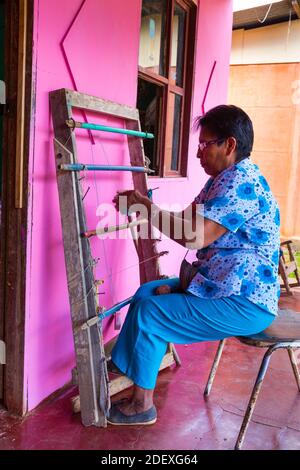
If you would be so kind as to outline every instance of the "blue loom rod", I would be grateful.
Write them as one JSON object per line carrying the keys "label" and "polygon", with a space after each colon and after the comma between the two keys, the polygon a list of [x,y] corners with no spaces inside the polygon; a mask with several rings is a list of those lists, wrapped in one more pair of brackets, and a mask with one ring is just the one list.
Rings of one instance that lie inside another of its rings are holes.
{"label": "blue loom rod", "polygon": [[109,132],[129,135],[146,139],[154,139],[154,135],[152,133],[136,131],[127,129],[110,127],[110,126],[101,125],[89,123],[84,123],[78,122],[72,119],[70,119],[66,121],[67,126],[73,129],[76,128],[80,128],[90,130],[95,130]]}
{"label": "blue loom rod", "polygon": [[131,297],[127,299],[121,302],[120,302],[109,309],[106,310],[100,314],[99,314],[95,317],[91,318],[84,323],[81,327],[82,330],[85,330],[96,324],[101,320],[101,321],[111,315],[118,312],[120,310],[127,305],[131,303],[133,297]]}
{"label": "blue loom rod", "polygon": [[127,166],[121,166],[103,165],[81,164],[62,164],[58,166],[60,170],[71,171],[78,171],[76,172],[83,171],[125,171],[145,173],[151,173],[155,171],[145,167]]}
{"label": "blue loom rod", "polygon": [[132,301],[132,297],[129,298],[115,305],[109,309],[106,310],[102,313],[98,315],[98,318],[101,320],[117,312],[127,305]]}

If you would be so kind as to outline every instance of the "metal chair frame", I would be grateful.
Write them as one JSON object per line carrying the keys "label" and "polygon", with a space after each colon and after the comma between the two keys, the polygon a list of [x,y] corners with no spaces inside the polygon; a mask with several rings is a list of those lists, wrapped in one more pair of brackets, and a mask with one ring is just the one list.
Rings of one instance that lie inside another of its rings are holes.
{"label": "metal chair frame", "polygon": [[[299,392],[300,392],[300,377],[296,359],[294,354],[293,349],[300,348],[300,338],[290,338],[284,339],[268,333],[269,328],[260,334],[247,337],[235,337],[241,342],[248,345],[267,349],[262,360],[260,367],[248,404],[236,442],[235,446],[235,450],[240,450],[244,441],[246,432],[252,416],[264,378],[268,369],[271,357],[274,352],[279,349],[287,349],[294,375]],[[226,340],[226,339],[220,341],[212,366],[207,383],[205,388],[204,395],[206,398],[210,394],[215,376],[218,368]],[[299,317],[298,321],[296,320],[299,328],[300,324],[300,313],[298,313]],[[277,323],[275,319],[274,324]]]}

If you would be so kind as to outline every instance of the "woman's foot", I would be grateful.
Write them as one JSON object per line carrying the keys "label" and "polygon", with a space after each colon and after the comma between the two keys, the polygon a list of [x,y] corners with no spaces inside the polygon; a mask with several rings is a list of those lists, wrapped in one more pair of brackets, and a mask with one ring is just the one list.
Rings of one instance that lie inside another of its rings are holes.
{"label": "woman's foot", "polygon": [[133,396],[129,399],[125,399],[118,403],[118,408],[123,414],[127,416],[131,416],[142,413],[146,412],[154,406],[153,401],[153,397],[154,389],[145,389],[138,386],[134,384]]}
{"label": "woman's foot", "polygon": [[157,414],[156,409],[154,405],[148,410],[140,413],[136,413],[131,415],[124,414],[119,408],[116,404],[113,404],[110,410],[109,416],[107,418],[107,423],[114,425],[150,425],[155,423],[157,419]]}
{"label": "woman's foot", "polygon": [[134,384],[133,394],[131,399],[117,402],[112,404],[109,415],[107,419],[108,423],[115,425],[147,425],[154,424],[157,419],[157,414],[156,409],[153,403],[153,394],[154,390],[144,389]]}
{"label": "woman's foot", "polygon": [[127,400],[129,401],[125,401],[118,405],[118,409],[125,415],[127,416],[131,416],[146,412],[152,408],[153,406],[153,401],[143,402],[135,400]]}

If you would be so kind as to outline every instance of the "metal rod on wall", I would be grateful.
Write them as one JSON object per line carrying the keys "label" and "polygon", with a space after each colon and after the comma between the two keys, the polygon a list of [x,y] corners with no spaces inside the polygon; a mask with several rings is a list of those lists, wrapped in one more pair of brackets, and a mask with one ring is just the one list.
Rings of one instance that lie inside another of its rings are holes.
{"label": "metal rod on wall", "polygon": [[62,164],[58,167],[60,170],[77,172],[82,171],[127,171],[132,172],[151,173],[155,172],[149,168],[145,167],[118,166],[108,165],[103,165],[83,164]]}

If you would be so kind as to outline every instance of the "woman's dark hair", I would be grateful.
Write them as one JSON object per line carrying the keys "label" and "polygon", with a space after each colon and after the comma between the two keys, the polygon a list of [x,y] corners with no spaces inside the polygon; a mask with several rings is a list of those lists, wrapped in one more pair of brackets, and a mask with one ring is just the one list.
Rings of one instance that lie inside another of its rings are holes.
{"label": "woman's dark hair", "polygon": [[250,156],[253,147],[254,135],[252,122],[248,115],[239,107],[232,105],[220,105],[213,108],[204,115],[197,118],[195,123],[198,130],[201,127],[208,129],[211,133],[215,134],[218,139],[225,139],[231,137],[235,138],[237,142],[236,154],[236,161],[239,161],[249,156]]}

